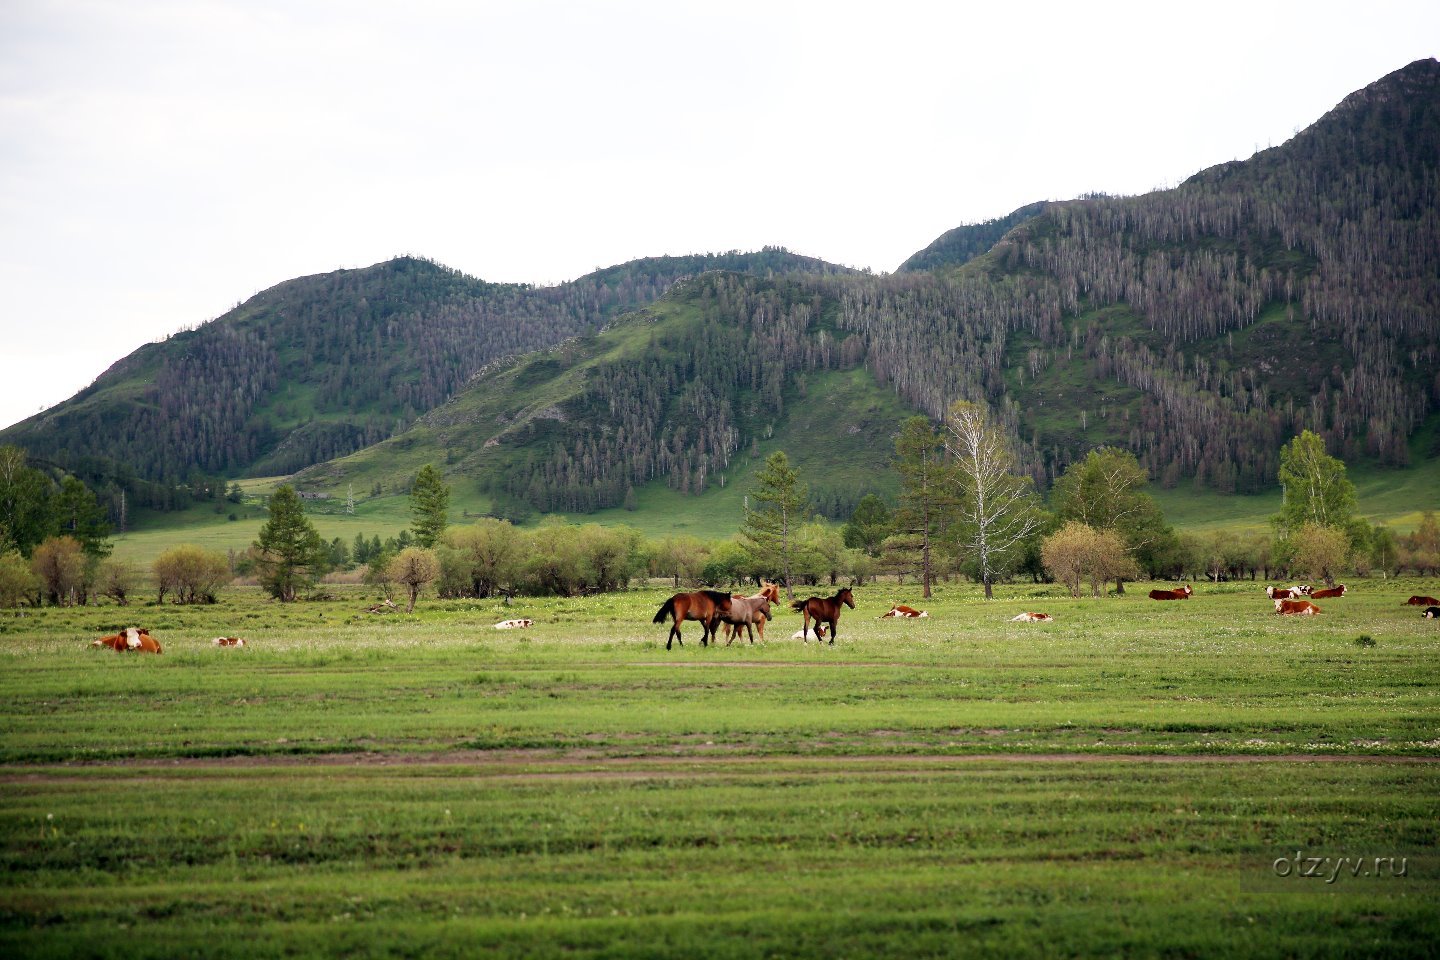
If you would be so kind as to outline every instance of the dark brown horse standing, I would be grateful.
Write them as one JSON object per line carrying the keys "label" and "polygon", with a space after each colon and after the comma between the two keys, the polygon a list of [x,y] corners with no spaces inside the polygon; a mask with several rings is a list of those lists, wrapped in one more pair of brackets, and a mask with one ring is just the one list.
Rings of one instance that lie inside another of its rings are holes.
{"label": "dark brown horse standing", "polygon": [[670,649],[674,640],[680,640],[683,647],[680,629],[681,623],[686,620],[696,620],[702,624],[702,646],[707,646],[722,615],[729,610],[731,595],[720,591],[703,590],[695,592],[675,594],[663,604],[653,619],[653,623],[663,623],[669,616],[673,621],[667,640],[666,650]]}
{"label": "dark brown horse standing", "polygon": [[837,626],[842,603],[854,610],[855,606],[851,589],[847,587],[842,589],[832,598],[811,597],[805,600],[794,601],[791,605],[793,609],[802,613],[804,619],[803,640],[808,644],[809,625],[812,618],[817,622],[817,640],[821,639],[819,631],[819,624],[828,623],[830,628],[830,645],[834,645]]}

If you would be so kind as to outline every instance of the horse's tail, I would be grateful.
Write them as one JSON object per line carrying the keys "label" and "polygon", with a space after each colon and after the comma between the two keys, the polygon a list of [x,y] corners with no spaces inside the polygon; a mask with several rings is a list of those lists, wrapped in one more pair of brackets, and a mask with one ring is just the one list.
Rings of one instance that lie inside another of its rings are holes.
{"label": "horse's tail", "polygon": [[795,600],[790,603],[790,607],[797,612],[802,611],[806,606],[809,600]]}
{"label": "horse's tail", "polygon": [[662,623],[669,617],[674,617],[674,596],[666,600],[655,616],[652,622],[657,624]]}

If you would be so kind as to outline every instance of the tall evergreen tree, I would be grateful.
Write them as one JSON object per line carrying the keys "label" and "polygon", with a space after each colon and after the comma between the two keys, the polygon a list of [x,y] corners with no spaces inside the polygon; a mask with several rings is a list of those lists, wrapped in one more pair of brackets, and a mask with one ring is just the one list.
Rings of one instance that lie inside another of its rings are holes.
{"label": "tall evergreen tree", "polygon": [[426,464],[417,474],[410,493],[412,524],[416,542],[421,548],[432,549],[439,542],[448,523],[448,511],[450,492],[439,471],[432,464]]}
{"label": "tall evergreen tree", "polygon": [[913,544],[918,553],[918,565],[925,599],[931,596],[934,577],[934,545],[947,525],[954,502],[950,470],[944,459],[944,442],[926,417],[916,416],[905,421],[896,442],[895,469],[900,473],[901,485],[898,508],[893,516],[894,529],[909,536],[895,542]]}
{"label": "tall evergreen tree", "polygon": [[779,570],[789,598],[793,598],[792,583],[792,564],[795,547],[795,533],[808,512],[808,486],[802,482],[783,451],[777,451],[768,457],[756,476],[756,483],[748,500],[760,505],[752,509],[748,504],[740,532],[751,552],[761,565],[771,570]]}
{"label": "tall evergreen tree", "polygon": [[880,545],[892,530],[892,518],[890,509],[878,495],[872,493],[864,496],[859,502],[842,532],[844,544],[847,548],[863,550],[869,557],[879,556]]}
{"label": "tall evergreen tree", "polygon": [[313,525],[304,514],[302,503],[292,487],[282,484],[272,495],[269,502],[269,518],[262,527],[255,545],[259,552],[256,565],[261,583],[272,596],[283,602],[294,601],[298,588],[312,584],[326,571],[329,550]]}

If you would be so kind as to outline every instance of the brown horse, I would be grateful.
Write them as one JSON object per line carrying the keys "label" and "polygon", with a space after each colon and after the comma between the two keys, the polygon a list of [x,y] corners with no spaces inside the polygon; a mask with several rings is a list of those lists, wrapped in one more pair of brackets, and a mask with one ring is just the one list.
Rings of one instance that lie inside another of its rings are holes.
{"label": "brown horse", "polygon": [[[722,620],[727,640],[727,646],[733,642],[734,636],[741,625],[754,624],[758,630],[761,640],[764,640],[765,625],[772,616],[767,606],[762,615],[755,609],[755,605],[751,604],[751,619],[742,622],[727,618]],[[762,589],[756,595],[746,596],[732,593],[732,600],[743,600],[754,601],[765,600],[771,603],[779,603],[779,585],[762,579]]]}
{"label": "brown horse", "polygon": [[720,591],[703,590],[695,592],[675,594],[663,604],[653,619],[653,623],[664,623],[667,617],[674,618],[667,640],[666,650],[670,649],[674,640],[680,640],[683,647],[680,629],[681,623],[686,620],[696,620],[702,624],[702,646],[707,646],[722,615],[730,608],[731,596]]}
{"label": "brown horse", "polygon": [[816,620],[817,641],[821,639],[820,624],[825,623],[830,627],[830,645],[834,645],[837,626],[842,603],[854,610],[855,606],[851,589],[847,587],[839,590],[833,598],[811,597],[803,601],[799,600],[792,602],[792,608],[802,613],[804,620],[802,635],[804,642],[808,643],[809,624],[812,617]]}

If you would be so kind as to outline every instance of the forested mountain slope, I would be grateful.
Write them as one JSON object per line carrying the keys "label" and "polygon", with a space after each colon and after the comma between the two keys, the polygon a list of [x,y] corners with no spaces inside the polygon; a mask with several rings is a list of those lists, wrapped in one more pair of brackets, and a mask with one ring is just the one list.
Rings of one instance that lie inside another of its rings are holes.
{"label": "forested mountain slope", "polygon": [[[1025,464],[1043,486],[1094,444],[1126,445],[1167,485],[1188,478],[1221,491],[1254,490],[1273,484],[1280,445],[1303,427],[1318,431],[1342,457],[1403,466],[1410,456],[1409,440],[1440,399],[1440,222],[1436,222],[1440,188],[1440,64],[1421,60],[1359,92],[1285,145],[1201,173],[1174,189],[1131,198],[1093,198],[1024,208],[1005,220],[1016,224],[984,255],[974,256],[975,237],[998,229],[996,221],[948,234],[909,262],[932,265],[888,275],[792,275],[776,280],[708,274],[671,292],[663,314],[689,317],[685,327],[658,327],[642,351],[621,350],[603,337],[582,349],[607,360],[572,364],[562,352],[477,377],[459,402],[461,410],[548,383],[544,405],[496,411],[491,421],[435,412],[421,432],[398,441],[414,448],[443,425],[452,473],[475,475],[488,489],[542,509],[584,510],[618,505],[628,487],[659,479],[696,494],[725,474],[729,462],[806,402],[806,377],[860,368],[910,406],[938,418],[957,398],[988,401],[1014,432]],[[881,442],[859,456],[883,472],[890,445]],[[338,481],[345,465],[307,475]]]}
{"label": "forested mountain slope", "polygon": [[123,463],[143,477],[182,482],[193,472],[233,475],[287,473],[380,441],[442,402],[483,364],[497,357],[534,350],[598,329],[609,317],[653,301],[678,278],[718,268],[767,276],[799,271],[826,274],[841,268],[774,248],[758,252],[652,258],[619,265],[555,287],[488,283],[424,260],[406,257],[364,268],[296,279],[262,292],[211,323],[145,347],[124,358],[73,399],[0,433],[0,443],[18,443],[38,456],[59,460],[102,457]]}

